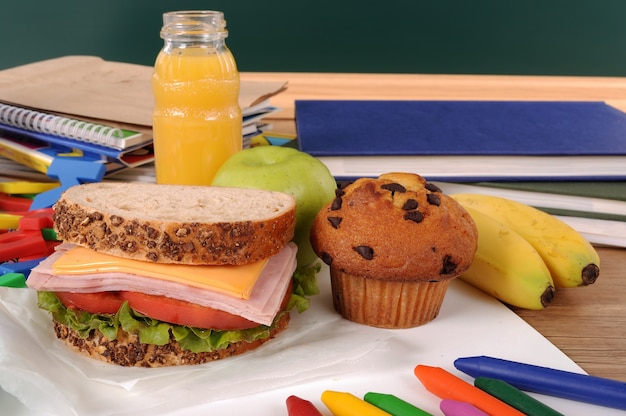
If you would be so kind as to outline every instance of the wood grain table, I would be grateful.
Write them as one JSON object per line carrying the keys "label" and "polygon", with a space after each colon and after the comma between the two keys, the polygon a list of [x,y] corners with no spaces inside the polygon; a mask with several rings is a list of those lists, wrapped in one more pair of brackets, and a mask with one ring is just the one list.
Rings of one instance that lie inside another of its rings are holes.
{"label": "wood grain table", "polygon": [[[288,89],[272,99],[272,103],[284,109],[271,118],[274,130],[287,133],[295,133],[294,112],[294,99],[435,99],[552,100],[600,100],[626,111],[626,78],[507,76],[400,74],[277,73],[241,73],[242,79],[261,81],[288,81]],[[586,371],[593,375],[613,378],[626,381],[626,249],[597,247],[601,260],[601,274],[595,284],[585,287],[558,290],[552,303],[544,311],[534,311],[514,309],[516,313],[559,348]]]}

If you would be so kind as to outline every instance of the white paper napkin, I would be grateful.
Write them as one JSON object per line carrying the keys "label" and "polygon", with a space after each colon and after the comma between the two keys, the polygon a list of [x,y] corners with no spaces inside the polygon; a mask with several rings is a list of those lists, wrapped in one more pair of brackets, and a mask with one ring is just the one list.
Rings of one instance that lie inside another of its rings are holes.
{"label": "white paper napkin", "polygon": [[329,295],[312,297],[311,308],[302,314],[293,311],[289,328],[255,351],[204,365],[161,368],[126,368],[99,362],[75,353],[55,338],[49,314],[36,307],[36,293],[29,289],[12,289],[2,287],[0,293],[0,386],[33,410],[61,415],[112,415],[116,414],[153,415],[210,401],[230,399],[294,384],[333,374],[348,372],[355,368],[366,354],[377,348],[384,348],[385,331],[374,337],[360,327],[343,319],[333,310]]}
{"label": "white paper napkin", "polygon": [[[498,301],[457,279],[450,285],[439,316],[432,322],[420,327],[398,330],[374,328],[344,320],[333,310],[327,267],[319,276],[321,294],[313,298],[311,308],[303,314],[292,313],[292,320],[288,329],[260,348],[247,354],[199,366],[155,369],[127,368],[104,364],[72,352],[54,337],[49,315],[35,306],[35,294],[25,289],[0,288],[0,386],[24,404],[28,415],[79,415],[188,416],[253,414],[257,416],[273,416],[286,414],[285,399],[292,394],[308,399],[325,412],[320,396],[325,389],[351,392],[358,397],[370,390],[394,394],[435,415],[440,414],[438,398],[424,389],[411,370],[418,364],[440,366],[471,383],[472,379],[453,368],[454,359],[465,356],[486,355],[578,372],[583,370],[519,317]],[[545,396],[540,400],[569,416],[617,416],[621,411]]]}

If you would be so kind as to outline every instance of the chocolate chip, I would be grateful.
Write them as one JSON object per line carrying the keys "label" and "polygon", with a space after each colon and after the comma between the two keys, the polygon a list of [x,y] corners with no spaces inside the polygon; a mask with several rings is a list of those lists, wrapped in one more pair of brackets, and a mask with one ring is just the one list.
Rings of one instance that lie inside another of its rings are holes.
{"label": "chocolate chip", "polygon": [[418,205],[418,202],[414,199],[408,199],[404,204],[402,208],[403,210],[408,211],[417,209]]}
{"label": "chocolate chip", "polygon": [[445,275],[451,274],[452,273],[456,270],[457,266],[457,264],[453,261],[452,256],[448,255],[445,255],[443,259],[442,270],[441,268],[440,274]]}
{"label": "chocolate chip", "polygon": [[367,246],[357,246],[353,248],[353,249],[366,260],[371,260],[374,256],[374,251],[371,247]]}
{"label": "chocolate chip", "polygon": [[335,211],[341,209],[342,205],[342,201],[341,197],[336,197],[333,201],[331,205],[330,210]]}
{"label": "chocolate chip", "polygon": [[321,260],[326,264],[330,266],[332,263],[333,259],[329,253],[324,252],[321,257]]}
{"label": "chocolate chip", "polygon": [[333,228],[337,229],[339,226],[342,220],[342,217],[328,217],[328,221],[330,222],[333,227]]}
{"label": "chocolate chip", "polygon": [[410,211],[405,213],[404,218],[406,220],[413,221],[417,223],[421,222],[423,219],[423,215],[421,212],[417,211]]}
{"label": "chocolate chip", "polygon": [[343,197],[341,196],[345,195],[345,190],[342,188],[338,188],[336,189],[335,190],[335,196],[338,197]]}
{"label": "chocolate chip", "polygon": [[433,192],[437,192],[442,193],[442,191],[440,188],[433,184],[428,182],[428,183],[425,184],[425,188],[430,191]]}
{"label": "chocolate chip", "polygon": [[429,204],[436,206],[440,206],[441,202],[439,195],[435,194],[427,194],[427,200]]}
{"label": "chocolate chip", "polygon": [[398,183],[388,183],[390,184],[385,184],[381,185],[381,189],[383,189],[393,192],[391,193],[399,192],[397,193],[402,193],[406,192],[406,188],[400,184]]}

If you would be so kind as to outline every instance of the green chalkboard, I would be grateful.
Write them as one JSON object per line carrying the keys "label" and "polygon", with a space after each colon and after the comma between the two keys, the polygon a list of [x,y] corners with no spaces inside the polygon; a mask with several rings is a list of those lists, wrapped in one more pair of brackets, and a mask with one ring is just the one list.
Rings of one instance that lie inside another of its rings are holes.
{"label": "green chalkboard", "polygon": [[151,65],[162,44],[159,33],[163,11],[190,9],[224,10],[230,33],[228,43],[242,71],[281,71],[504,74],[626,76],[626,1],[620,0],[390,0],[375,2],[356,0],[228,0],[203,1],[113,0],[105,1],[61,0],[51,1],[20,0],[4,2],[0,8],[0,69],[58,56],[74,54],[96,55],[111,60]]}

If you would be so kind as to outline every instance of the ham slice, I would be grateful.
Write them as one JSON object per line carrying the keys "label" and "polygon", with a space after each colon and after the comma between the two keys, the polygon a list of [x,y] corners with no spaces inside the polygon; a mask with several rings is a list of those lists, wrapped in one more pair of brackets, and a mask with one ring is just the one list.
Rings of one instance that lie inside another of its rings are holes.
{"label": "ham slice", "polygon": [[27,280],[27,284],[30,288],[41,291],[87,293],[110,291],[131,291],[165,296],[228,312],[265,325],[270,325],[278,312],[296,266],[297,245],[290,243],[268,261],[255,286],[249,299],[236,298],[222,293],[173,282],[132,274],[115,272],[74,275],[53,275],[52,266],[58,257],[71,246],[64,243],[58,247],[57,251],[32,270]]}

